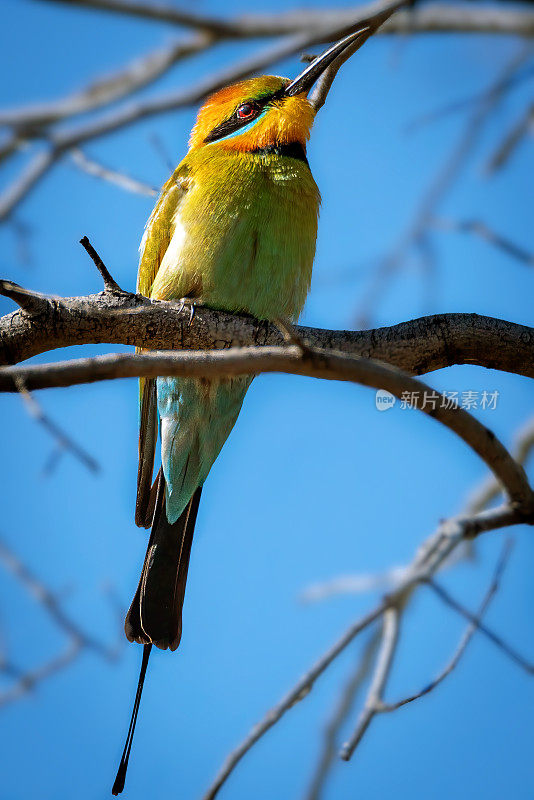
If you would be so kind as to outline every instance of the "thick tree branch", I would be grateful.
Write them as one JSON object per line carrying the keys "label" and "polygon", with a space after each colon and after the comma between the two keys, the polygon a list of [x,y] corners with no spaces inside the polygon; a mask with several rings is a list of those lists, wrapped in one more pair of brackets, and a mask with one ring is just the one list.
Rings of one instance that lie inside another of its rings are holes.
{"label": "thick tree branch", "polygon": [[[280,345],[284,339],[278,326],[246,316],[239,316],[198,306],[192,323],[188,311],[176,303],[150,300],[139,295],[118,295],[110,293],[68,298],[47,297],[21,288],[9,281],[0,281],[0,293],[13,299],[23,308],[0,318],[0,365],[13,364],[47,351],[75,344],[122,344],[154,349],[224,349],[233,346],[262,345]],[[305,327],[296,327],[299,338],[312,346],[372,358],[392,364],[411,374],[421,374],[456,364],[474,364],[534,378],[534,329],[506,321],[474,314],[440,314],[421,318],[382,328],[359,331],[336,331]]]}
{"label": "thick tree branch", "polygon": [[[490,503],[499,497],[502,490],[498,482],[490,475],[472,494],[466,508],[467,513],[474,514],[479,512],[488,507]],[[525,426],[521,429],[517,435],[515,444],[512,450],[512,454],[517,463],[524,467],[534,448],[534,418],[529,420]]]}
{"label": "thick tree branch", "polygon": [[427,385],[390,365],[377,361],[309,347],[304,351],[298,346],[234,348],[223,352],[215,351],[121,354],[42,365],[22,367],[6,367],[0,370],[0,391],[16,391],[21,380],[28,390],[77,384],[122,377],[154,377],[165,375],[209,378],[269,372],[284,372],[326,379],[356,382],[375,389],[384,389],[399,398],[415,395],[425,399],[418,408],[450,429],[483,459],[505,489],[510,499],[524,508],[533,506],[534,498],[522,467],[516,463],[492,432],[462,408],[449,404],[446,398],[433,390]]}

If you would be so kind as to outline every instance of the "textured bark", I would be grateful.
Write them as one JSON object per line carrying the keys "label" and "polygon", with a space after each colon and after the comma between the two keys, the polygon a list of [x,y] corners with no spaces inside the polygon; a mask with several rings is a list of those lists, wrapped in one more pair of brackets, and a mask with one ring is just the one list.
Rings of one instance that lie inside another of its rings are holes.
{"label": "textured bark", "polygon": [[[106,293],[95,295],[59,299],[27,294],[27,310],[20,309],[0,319],[0,364],[14,364],[37,354],[74,344],[105,343],[141,346],[148,349],[222,349],[234,346],[282,344],[284,336],[275,325],[244,316],[238,316],[197,306],[191,323],[189,306],[180,311],[180,304],[149,300],[138,295]],[[473,364],[534,377],[534,329],[502,320],[478,315],[453,313],[428,316],[387,327],[360,331],[338,331],[301,327],[294,329],[301,339],[313,346],[385,361],[411,374],[421,374],[456,364]]]}

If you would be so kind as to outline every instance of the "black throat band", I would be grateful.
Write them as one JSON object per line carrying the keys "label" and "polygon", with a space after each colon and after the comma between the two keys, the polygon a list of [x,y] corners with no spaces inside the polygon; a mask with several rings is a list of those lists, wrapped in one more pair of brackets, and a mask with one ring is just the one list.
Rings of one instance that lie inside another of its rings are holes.
{"label": "black throat band", "polygon": [[304,147],[299,141],[291,143],[276,145],[270,145],[248,151],[252,154],[257,155],[274,155],[288,157],[302,161],[308,166],[309,166]]}

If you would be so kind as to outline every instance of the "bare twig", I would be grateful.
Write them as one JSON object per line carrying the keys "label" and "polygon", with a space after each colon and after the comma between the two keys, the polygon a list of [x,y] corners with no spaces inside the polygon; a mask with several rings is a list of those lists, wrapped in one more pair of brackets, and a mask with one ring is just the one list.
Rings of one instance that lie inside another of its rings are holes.
{"label": "bare twig", "polygon": [[[39,667],[26,671],[20,671],[15,681],[9,688],[0,694],[0,707],[20,699],[25,694],[34,689],[36,685],[67,667],[72,663],[79,654],[82,649],[82,645],[80,641],[72,637],[64,652],[48,661]],[[5,672],[1,667],[0,672]]]}
{"label": "bare twig", "polygon": [[289,320],[279,318],[275,320],[275,325],[279,328],[286,343],[293,345],[299,349],[301,356],[312,355],[312,351],[307,342],[305,342],[297,331],[296,326]]}
{"label": "bare twig", "polygon": [[[391,711],[432,691],[455,667],[468,644],[471,637],[476,629],[485,635],[507,655],[529,674],[534,673],[534,664],[530,662],[484,624],[480,621],[481,612],[476,616],[462,606],[432,578],[427,583],[436,591],[443,601],[472,623],[464,636],[454,656],[439,677],[420,692],[394,704],[380,703],[378,711]],[[391,592],[403,579],[409,567],[401,566],[377,575],[348,576],[335,579],[309,588],[304,595],[307,600],[321,600],[334,594],[373,591],[384,587]],[[326,740],[324,749],[308,800],[318,800],[321,791],[333,762],[335,738],[329,735]],[[468,515],[477,514],[501,492],[499,486],[491,477],[475,495],[467,510]],[[517,462],[524,465],[534,445],[534,421],[531,420],[519,435],[513,452]],[[441,569],[452,566],[462,557],[462,551],[472,543],[466,541],[463,545],[457,547],[441,565]],[[493,594],[497,588],[498,578],[509,551],[509,545],[507,542],[489,591]],[[406,614],[407,604],[402,612]],[[489,602],[489,595],[484,602]]]}
{"label": "bare twig", "polygon": [[102,277],[104,283],[105,291],[110,293],[123,295],[126,294],[120,287],[112,277],[99,255],[91,244],[87,236],[85,236],[79,241],[87,252],[97,268]]}
{"label": "bare twig", "polygon": [[534,254],[528,251],[497,232],[479,220],[462,220],[458,221],[441,218],[435,218],[429,223],[432,227],[448,231],[472,234],[488,242],[508,255],[517,260],[529,266],[534,266]]}
{"label": "bare twig", "polygon": [[166,48],[160,48],[136,60],[117,72],[98,79],[71,95],[56,100],[10,109],[0,110],[0,126],[11,127],[19,139],[41,138],[51,125],[77,115],[94,111],[126,97],[156,81],[178,62],[205,50],[212,44],[214,38],[204,35],[197,35],[186,40],[174,42]]}
{"label": "bare twig", "polygon": [[4,136],[0,144],[0,165],[11,156],[29,147],[28,141],[24,138],[16,134],[11,133]]}
{"label": "bare twig", "polygon": [[[449,103],[438,108],[433,111],[425,113],[414,119],[407,125],[406,132],[411,133],[423,126],[433,123],[445,117],[461,111],[470,109],[479,102],[484,100],[486,90],[483,92],[478,92]],[[525,69],[519,70],[503,82],[503,91],[507,91],[534,77],[534,65],[528,65]]]}
{"label": "bare twig", "polygon": [[505,66],[483,95],[474,110],[459,140],[423,195],[411,224],[391,252],[379,262],[370,285],[360,301],[357,313],[357,322],[360,327],[367,326],[378,301],[392,278],[404,264],[407,256],[412,250],[420,248],[434,219],[438,214],[439,207],[459,176],[478,141],[487,120],[501,100],[508,88],[511,80],[534,53],[533,45],[529,42],[519,49]]}
{"label": "bare twig", "polygon": [[[513,661],[530,675],[534,675],[534,663],[530,662],[511,646],[501,637],[481,622],[481,617],[485,610],[486,605],[476,615],[472,613],[458,602],[445,588],[432,579],[427,583],[442,601],[452,608],[463,617],[471,622],[471,627],[467,631],[472,631],[471,636],[476,629],[484,635],[508,656]],[[492,586],[489,591],[493,594],[496,591],[499,577],[502,572],[502,565],[497,571]],[[501,558],[501,561],[509,556],[509,549]],[[455,665],[455,664],[449,669],[449,673]]]}
{"label": "bare twig", "polygon": [[136,0],[46,0],[50,2],[62,2],[71,6],[76,5],[88,7],[96,10],[107,11],[133,16],[160,22],[164,22],[209,32],[218,36],[234,36],[235,26],[222,20],[181,10],[168,4],[153,2],[140,2]]}
{"label": "bare twig", "polygon": [[300,594],[300,599],[305,602],[318,602],[337,595],[366,593],[378,590],[389,591],[399,583],[405,572],[405,566],[397,566],[380,573],[339,576],[331,580],[310,585]]}
{"label": "bare twig", "polygon": [[[321,601],[340,594],[360,594],[380,590],[389,592],[393,590],[403,578],[407,569],[406,565],[399,565],[380,573],[360,574],[349,574],[311,585],[304,590],[299,597],[305,602],[314,602]],[[502,487],[491,474],[472,494],[466,505],[465,512],[469,516],[477,514],[487,508],[493,500],[497,499],[502,493]],[[534,419],[530,419],[518,433],[516,442],[512,449],[512,456],[519,465],[525,465],[534,448]],[[442,566],[449,568],[456,564],[460,559],[465,558],[466,554],[457,549]],[[471,543],[466,542],[465,547],[470,547]],[[484,625],[480,628],[484,633]]]}
{"label": "bare twig", "polygon": [[268,713],[261,722],[256,725],[240,746],[231,753],[216,778],[213,784],[204,796],[203,800],[212,800],[239,762],[257,741],[289,710],[308,695],[317,679],[358,634],[370,626],[386,609],[385,600],[370,612],[361,618],[345,632],[342,636],[312,667],[297,683],[293,689],[275,706]]}
{"label": "bare twig", "polygon": [[[492,580],[479,609],[476,615],[469,615],[470,623],[461,640],[454,655],[444,669],[433,681],[418,692],[399,701],[392,703],[379,702],[376,711],[381,712],[391,712],[426,695],[435,689],[457,666],[475,632],[479,630],[487,634],[487,630],[481,625],[481,620],[491,601],[498,589],[500,581],[511,551],[511,540],[506,540],[503,550],[496,566]],[[517,661],[517,655],[512,652],[506,652],[510,657]]]}
{"label": "bare twig", "polygon": [[157,189],[127,175],[104,166],[92,159],[90,159],[80,150],[76,148],[70,152],[72,160],[80,169],[93,176],[113,184],[127,191],[149,197],[153,197],[157,195]]}
{"label": "bare twig", "polygon": [[487,174],[491,174],[505,166],[521,142],[534,128],[534,105],[529,105],[523,114],[498,146],[486,165],[485,170]]}
{"label": "bare twig", "polygon": [[[203,800],[213,800],[242,758],[261,737],[289,710],[300,700],[308,694],[317,679],[357,635],[390,610],[397,612],[407,600],[416,587],[427,582],[465,539],[484,532],[524,522],[525,518],[519,509],[506,505],[472,516],[459,516],[442,522],[435,533],[420,547],[400,582],[373,610],[356,621],[336,643],[274,708],[257,724],[239,746],[231,753],[217,777],[204,796]],[[375,674],[374,688],[376,696],[380,696],[381,680],[389,672],[398,630],[398,619],[395,613],[388,616],[388,623],[383,628],[382,648],[378,663],[380,667],[378,678]]]}
{"label": "bare twig", "polygon": [[306,796],[306,800],[320,800],[328,774],[333,763],[336,753],[337,738],[341,728],[351,712],[357,695],[368,676],[381,638],[380,627],[376,627],[357,662],[343,690],[331,717],[325,728],[322,752],[320,756]]}
{"label": "bare twig", "polygon": [[401,610],[395,606],[391,606],[383,613],[383,625],[379,653],[366,700],[355,729],[351,736],[341,749],[340,756],[343,760],[349,760],[368,728],[372,720],[381,707],[382,699],[392,666],[398,642]]}
{"label": "bare twig", "polygon": [[61,151],[55,148],[44,150],[46,151],[36,153],[12,184],[0,196],[0,221],[7,219],[12,212],[16,207],[48,172],[60,157]]}
{"label": "bare twig", "polygon": [[113,661],[117,658],[122,641],[122,634],[115,648],[107,647],[85,634],[65,616],[60,606],[58,594],[53,593],[9,550],[5,544],[0,541],[0,558],[8,570],[13,574],[44,609],[54,623],[68,638],[68,643],[63,652],[47,661],[40,666],[32,669],[23,669],[10,662],[3,653],[0,662],[0,673],[11,680],[11,685],[4,692],[0,693],[0,706],[16,701],[46,679],[69,666],[84,649],[90,649],[108,661]]}
{"label": "bare twig", "polygon": [[[245,38],[280,35],[302,29],[319,27],[327,21],[334,21],[338,24],[349,25],[358,13],[369,13],[377,4],[334,9],[302,9],[280,14],[249,14],[239,17],[235,21],[191,14],[166,4],[134,0],[60,0],[71,4],[77,3],[105,10],[130,14],[152,20],[210,31],[220,37]],[[514,9],[482,4],[478,5],[441,2],[420,5],[390,20],[381,32],[386,34],[401,33],[445,32],[454,33],[484,33],[526,36],[534,36],[534,14],[526,3]]]}
{"label": "bare twig", "polygon": [[68,638],[82,647],[93,651],[108,661],[114,661],[117,656],[116,648],[110,648],[82,631],[63,611],[56,595],[45,586],[33,573],[10,549],[4,541],[0,538],[0,560],[8,571],[17,578],[26,589],[46,611],[59,629],[63,631]]}
{"label": "bare twig", "polygon": [[56,442],[56,452],[68,451],[93,473],[97,473],[100,469],[98,462],[83,448],[71,437],[67,434],[52,420],[46,415],[40,405],[26,388],[23,381],[21,380],[17,382],[19,392],[29,413],[43,428],[49,432]]}

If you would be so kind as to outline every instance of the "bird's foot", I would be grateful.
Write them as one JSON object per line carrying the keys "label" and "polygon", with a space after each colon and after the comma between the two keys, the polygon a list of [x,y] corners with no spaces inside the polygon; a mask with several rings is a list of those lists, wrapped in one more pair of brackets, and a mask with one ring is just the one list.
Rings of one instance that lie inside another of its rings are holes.
{"label": "bird's foot", "polygon": [[190,307],[189,325],[191,325],[193,320],[197,303],[196,303],[194,299],[186,297],[184,297],[179,300],[179,312],[183,311],[186,306]]}

